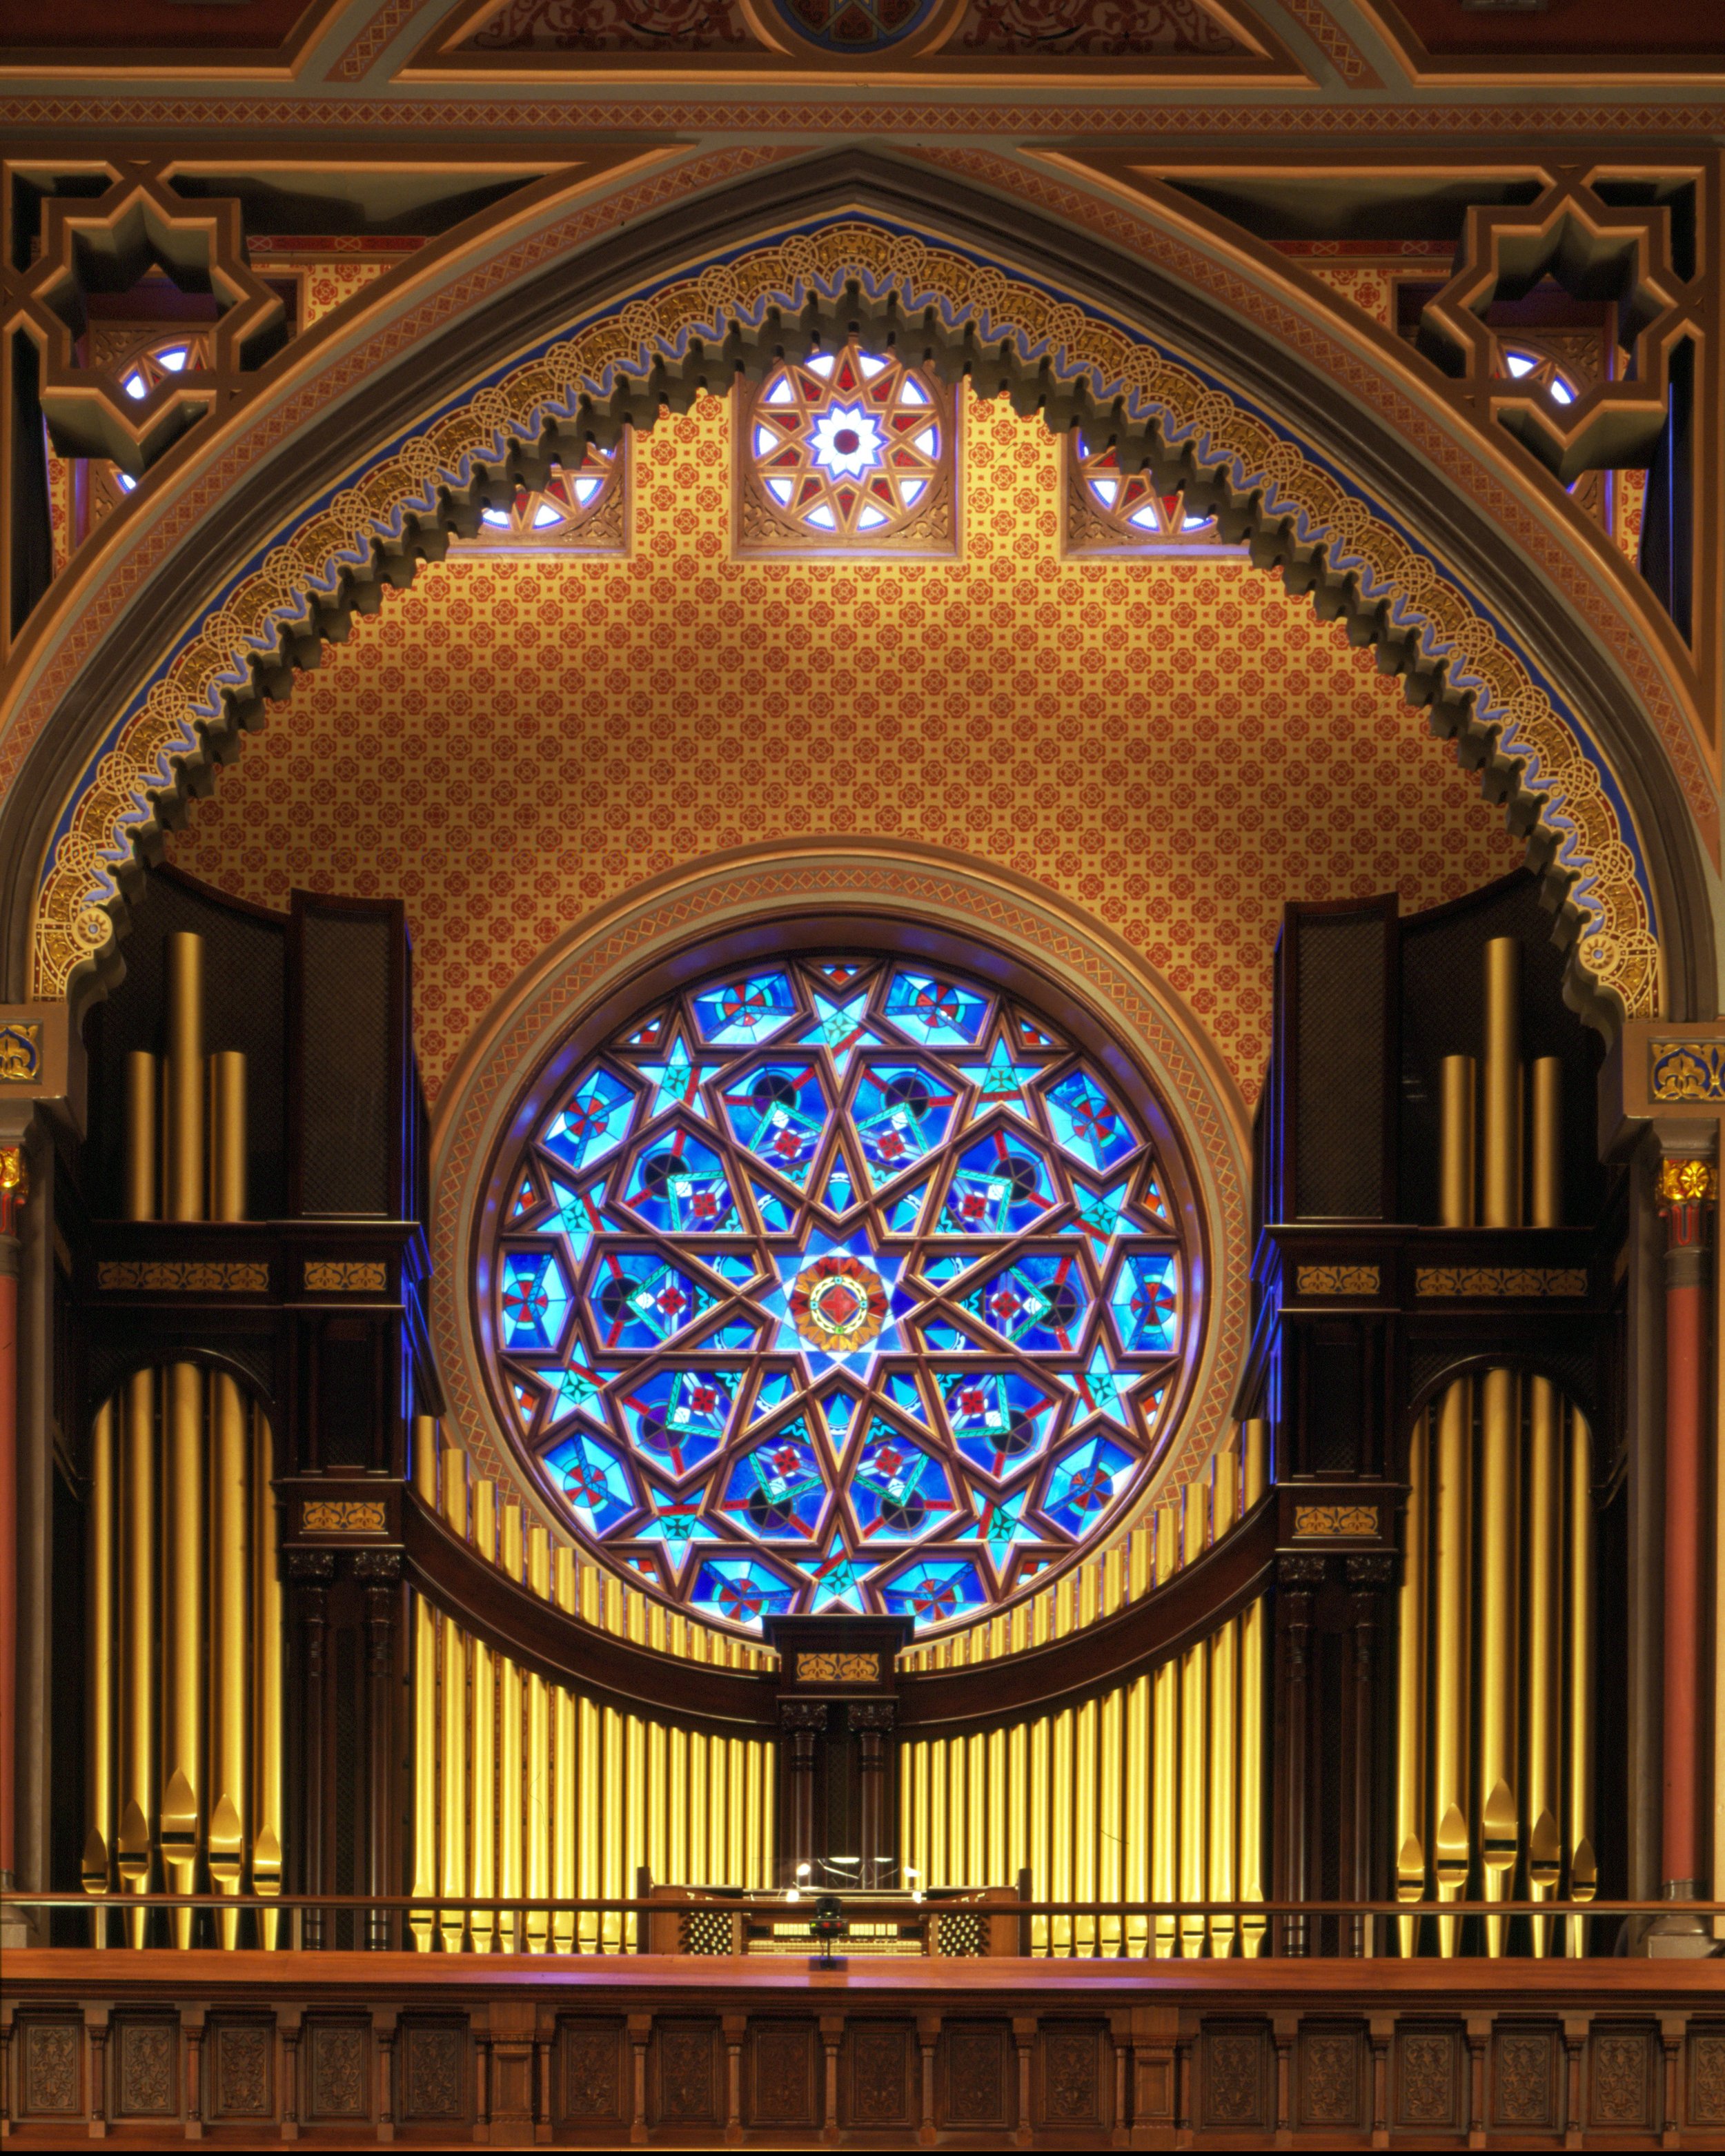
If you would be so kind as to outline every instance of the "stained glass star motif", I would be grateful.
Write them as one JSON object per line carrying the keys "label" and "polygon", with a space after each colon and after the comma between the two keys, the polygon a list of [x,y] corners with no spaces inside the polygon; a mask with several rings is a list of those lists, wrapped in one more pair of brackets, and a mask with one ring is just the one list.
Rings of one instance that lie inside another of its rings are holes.
{"label": "stained glass star motif", "polygon": [[555,1427],[571,1414],[579,1413],[603,1429],[608,1425],[602,1396],[602,1378],[577,1355],[562,1368],[536,1368],[532,1373],[546,1386],[551,1396],[547,1427]]}
{"label": "stained glass star motif", "polygon": [[863,1583],[867,1568],[850,1557],[839,1537],[834,1536],[819,1563],[807,1568],[814,1585],[809,1605],[813,1614],[837,1610],[862,1614],[868,1608]]}
{"label": "stained glass star motif", "polygon": [[812,1233],[805,1250],[777,1256],[778,1283],[762,1297],[765,1306],[778,1321],[776,1352],[801,1355],[813,1377],[834,1367],[865,1375],[878,1355],[900,1348],[898,1319],[911,1301],[898,1285],[905,1260],[874,1250],[865,1230],[841,1240]]}
{"label": "stained glass star motif", "polygon": [[978,1097],[970,1117],[973,1122],[997,1106],[1005,1108],[1034,1127],[1036,1119],[1029,1088],[1037,1074],[1036,1067],[1015,1062],[1004,1038],[999,1040],[986,1063],[964,1062],[955,1065],[959,1074],[978,1089]]}
{"label": "stained glass star motif", "polygon": [[1132,1229],[1127,1215],[1127,1201],[1131,1179],[1129,1176],[1105,1189],[1088,1188],[1075,1178],[1071,1180],[1078,1211],[1075,1230],[1088,1239],[1098,1259],[1104,1257],[1116,1238]]}
{"label": "stained glass star motif", "polygon": [[721,1064],[700,1061],[691,1057],[681,1030],[678,1030],[665,1061],[644,1063],[638,1067],[654,1088],[647,1111],[649,1122],[671,1108],[682,1107],[705,1119],[710,1119],[701,1089],[707,1081],[718,1076],[724,1067]]}
{"label": "stained glass star motif", "polygon": [[960,1542],[982,1544],[998,1577],[1004,1574],[1014,1547],[1034,1543],[1043,1538],[1022,1519],[1030,1491],[1025,1487],[1004,1497],[985,1499],[973,1520],[955,1537]]}
{"label": "stained glass star motif", "polygon": [[798,1045],[824,1045],[833,1056],[835,1069],[842,1077],[847,1071],[852,1057],[858,1048],[881,1046],[880,1038],[869,1029],[866,1024],[867,995],[860,995],[846,1003],[836,1003],[816,990],[813,996],[817,1023],[798,1038]]}
{"label": "stained glass star motif", "polygon": [[1130,1406],[1126,1397],[1142,1382],[1145,1373],[1117,1368],[1099,1341],[1086,1368],[1073,1374],[1060,1373],[1060,1382],[1076,1393],[1078,1403],[1074,1416],[1074,1428],[1098,1418],[1110,1419],[1128,1431],[1132,1428]]}
{"label": "stained glass star motif", "polygon": [[563,1235],[572,1265],[578,1268],[595,1237],[605,1231],[608,1224],[603,1210],[606,1186],[603,1180],[577,1194],[553,1178],[551,1188],[554,1210],[546,1227]]}
{"label": "stained glass star motif", "polygon": [[674,1572],[680,1576],[696,1543],[719,1541],[717,1531],[701,1516],[699,1491],[689,1499],[678,1498],[648,1485],[646,1488],[652,1517],[634,1530],[639,1539],[660,1544]]}

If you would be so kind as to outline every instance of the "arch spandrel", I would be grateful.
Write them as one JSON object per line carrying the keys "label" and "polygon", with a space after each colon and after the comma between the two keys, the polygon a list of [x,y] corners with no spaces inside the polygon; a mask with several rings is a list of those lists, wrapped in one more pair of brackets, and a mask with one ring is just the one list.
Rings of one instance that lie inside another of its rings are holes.
{"label": "arch spandrel", "polygon": [[1296,590],[1307,589],[1425,703],[1529,840],[1573,942],[1572,983],[1598,1021],[1652,1009],[1658,998],[1658,950],[1645,870],[1626,801],[1600,755],[1453,577],[1345,478],[1213,379],[1173,359],[1090,303],[880,217],[853,213],[762,240],[612,305],[393,445],[356,483],[329,495],[227,591],[85,768],[49,847],[36,910],[33,964],[38,994],[62,995],[108,951],[131,850],[162,821],[162,806],[224,735],[261,716],[260,688],[285,685],[295,637],[313,662],[320,628],[339,619],[355,573],[377,575],[375,553],[409,564],[459,494],[470,498],[557,427],[602,434],[712,382],[717,388],[786,339],[847,320],[922,341],[930,357],[1062,424],[1106,419],[1158,472],[1173,475]]}

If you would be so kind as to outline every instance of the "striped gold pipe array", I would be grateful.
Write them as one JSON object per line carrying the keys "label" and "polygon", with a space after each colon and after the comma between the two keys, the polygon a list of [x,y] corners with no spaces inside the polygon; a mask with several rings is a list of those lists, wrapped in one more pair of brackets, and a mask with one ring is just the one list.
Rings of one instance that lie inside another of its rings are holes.
{"label": "striped gold pipe array", "polygon": [[[1596,1885],[1590,1813],[1593,1555],[1590,1433],[1582,1415],[1545,1377],[1502,1367],[1459,1378],[1426,1409],[1411,1438],[1398,1653],[1396,1856],[1398,1897],[1405,1901],[1590,1898]],[[1507,937],[1486,945],[1482,978],[1484,1064],[1453,1055],[1442,1065],[1440,1175],[1441,1224],[1447,1227],[1556,1226],[1562,1217],[1561,1065],[1553,1057],[1520,1062],[1519,946]],[[1412,1917],[1398,1923],[1400,1952],[1453,1954],[1466,1944],[1458,1918],[1440,1917],[1425,1930]],[[1476,1943],[1492,1956],[1514,1943],[1508,1917],[1486,1916]],[[1527,1919],[1527,1944],[1536,1955],[1551,1950],[1553,1918]],[[1582,1951],[1581,1922],[1568,1921],[1568,1950]]]}
{"label": "striped gold pipe array", "polygon": [[[900,1749],[902,1861],[927,1887],[1010,1885],[1026,1870],[1033,1901],[1261,1900],[1265,1886],[1267,1641],[1260,1600],[1185,1651],[1092,1700],[978,1736],[909,1738]],[[1154,1507],[1147,1522],[1090,1573],[1074,1573],[997,1622],[1031,1645],[1062,1635],[1164,1583],[1227,1535],[1267,1486],[1265,1424],[1252,1422],[1213,1464],[1210,1476]],[[1263,1919],[1033,1917],[1029,1946],[1035,1955],[1256,1955],[1263,1951]]]}
{"label": "striped gold pipe array", "polygon": [[[269,1431],[256,1405],[227,1373],[180,1362],[135,1371],[98,1409],[92,1427],[87,1532],[86,1830],[81,1879],[86,1892],[280,1893],[283,1819],[281,1617]],[[167,1056],[130,1055],[124,1093],[123,1208],[130,1219],[236,1220],[246,1217],[246,1071],[243,1055],[204,1053],[203,943],[195,935],[167,939]],[[228,1949],[242,1943],[239,1908],[218,1913],[213,1941]],[[167,1938],[182,1949],[195,1943],[193,1912],[172,1912]],[[279,1943],[277,1913],[265,1910],[253,1921],[258,1944]],[[148,1942],[148,1917],[128,1912],[125,1935],[133,1946]],[[108,1944],[109,1924],[99,1917],[95,1937]]]}
{"label": "striped gold pipe array", "polygon": [[[418,1949],[588,1953],[632,1951],[638,1938],[635,1920],[619,1912],[547,1912],[546,1899],[631,1899],[644,1866],[660,1882],[766,1888],[772,1881],[773,1753],[771,1740],[712,1736],[620,1710],[576,1688],[559,1686],[490,1647],[418,1594],[412,1595],[413,1876],[409,1938]],[[762,1652],[665,1611],[527,1522],[519,1504],[501,1502],[495,1483],[471,1477],[468,1456],[424,1417],[414,1424],[413,1484],[424,1504],[506,1576],[577,1618],[665,1651],[742,1666]],[[484,1895],[506,1905],[493,1916],[449,1905]]]}

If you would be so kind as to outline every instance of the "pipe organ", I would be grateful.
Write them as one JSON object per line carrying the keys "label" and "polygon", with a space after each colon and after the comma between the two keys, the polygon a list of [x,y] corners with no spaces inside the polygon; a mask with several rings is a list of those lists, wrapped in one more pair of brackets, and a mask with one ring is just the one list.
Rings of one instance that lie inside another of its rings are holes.
{"label": "pipe organ", "polygon": [[[86,1570],[85,1892],[280,1893],[283,1844],[281,1602],[269,1431],[254,1399],[228,1371],[179,1359],[134,1369],[95,1412],[90,1432]],[[245,1057],[234,1052],[204,1055],[203,945],[195,934],[177,933],[167,943],[167,1055],[134,1051],[126,1065],[124,1181],[129,1218],[239,1222],[246,1214]],[[223,1948],[240,1943],[239,1909],[222,1912],[216,1933]],[[146,1912],[126,1912],[126,1938],[136,1946],[149,1936]],[[190,1912],[172,1912],[173,1944],[193,1943]],[[275,1943],[279,1919],[267,1910],[257,1917],[257,1943]]]}
{"label": "pipe organ", "polygon": [[[449,1414],[429,1341],[423,1175],[399,912],[298,894],[286,917],[235,907],[158,871],[162,912],[141,911],[131,978],[102,1010],[82,1211],[64,1214],[81,1345],[65,1376],[62,1419],[80,1433],[82,1755],[66,1799],[102,1943],[367,1945],[552,1957],[640,1947],[638,1918],[590,1905],[674,1890],[765,1892],[861,1838],[870,1868],[921,1892],[1081,1905],[1022,1920],[1034,1955],[1236,1958],[1364,1946],[1351,1920],[1254,1912],[1271,1902],[1579,1902],[1620,1887],[1620,1783],[1597,1743],[1620,1672],[1615,1432],[1622,1219],[1594,1154],[1592,1075],[1526,880],[1407,920],[1389,903],[1291,907],[1278,958],[1276,1045],[1258,1116],[1252,1331],[1225,1446],[1089,1558],[984,1617],[898,1644],[911,1620],[875,1615],[866,1653],[825,1653],[859,1618],[772,1618],[766,1638],[699,1623],[593,1559],[490,1469],[486,1439]],[[1376,1948],[1413,1956],[1592,1951],[1574,1917],[1424,1914],[1380,1927]],[[141,1891],[375,1898],[362,1910],[117,1916],[105,1898]],[[833,1628],[781,1661],[773,1625]]]}
{"label": "pipe organ", "polygon": [[[1265,1896],[1266,1610],[1260,1596],[1186,1650],[1119,1685],[1055,1712],[963,1736],[906,1738],[901,1753],[901,1820],[905,1861],[929,1887],[976,1887],[1024,1880],[1031,1901],[1252,1901]],[[1256,1422],[1241,1433],[1240,1447],[1217,1455],[1209,1476],[1156,1506],[1148,1522],[1078,1577],[1101,1588],[1100,1598],[1054,1593],[1029,1604],[1031,1640],[1039,1645],[1114,1614],[1130,1597],[1169,1584],[1190,1560],[1223,1540],[1266,1494],[1266,1430]],[[1099,1916],[1094,1918],[1038,1916],[1030,1920],[1030,1951],[1045,1954],[1259,1955],[1265,1943],[1264,1918]]]}

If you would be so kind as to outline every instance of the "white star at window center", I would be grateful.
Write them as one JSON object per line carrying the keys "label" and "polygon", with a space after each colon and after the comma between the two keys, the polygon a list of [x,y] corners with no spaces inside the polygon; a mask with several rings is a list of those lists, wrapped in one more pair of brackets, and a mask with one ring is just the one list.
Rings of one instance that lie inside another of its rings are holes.
{"label": "white star at window center", "polygon": [[814,427],[814,459],[832,476],[857,478],[881,461],[882,436],[875,418],[860,407],[835,407],[821,416]]}

